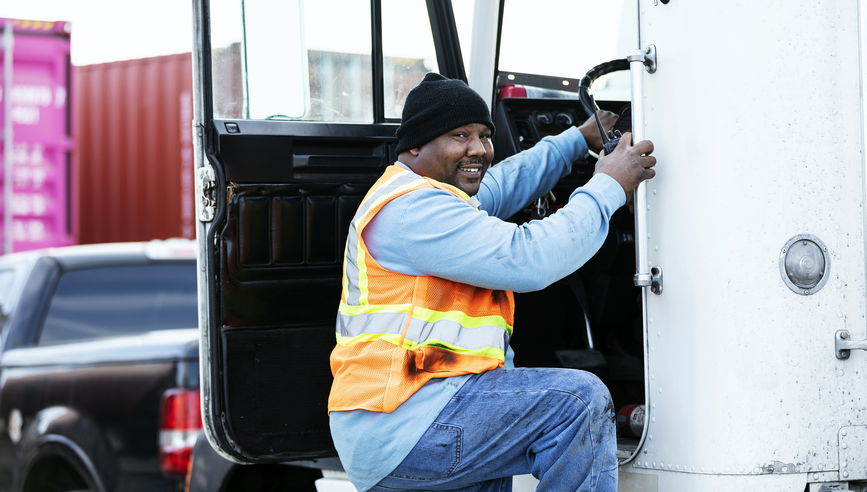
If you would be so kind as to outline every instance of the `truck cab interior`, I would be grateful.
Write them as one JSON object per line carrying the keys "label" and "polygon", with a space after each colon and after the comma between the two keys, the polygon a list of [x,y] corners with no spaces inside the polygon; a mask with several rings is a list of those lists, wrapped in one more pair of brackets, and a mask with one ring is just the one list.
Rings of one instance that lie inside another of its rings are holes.
{"label": "truck cab interior", "polygon": [[[331,382],[329,355],[335,343],[334,323],[341,290],[343,252],[349,224],[366,191],[395,159],[396,133],[405,96],[430,70],[468,81],[490,104],[497,130],[495,138],[495,163],[569,127],[582,124],[591,114],[578,97],[581,78],[594,66],[621,57],[639,45],[637,2],[575,1],[455,0],[290,1],[253,3],[240,0],[198,0],[194,14],[199,47],[195,54],[196,124],[201,135],[197,180],[203,197],[199,204],[200,288],[205,315],[202,333],[205,424],[209,438],[223,456],[239,462],[265,463],[333,457],[326,405]],[[635,265],[633,213],[626,205],[613,215],[609,235],[599,252],[578,271],[540,291],[516,295],[516,316],[512,343],[516,366],[577,368],[595,372],[609,387],[617,409],[645,402],[645,348],[641,290],[633,286]],[[548,196],[530,204],[509,220],[519,224],[555,213],[574,189],[592,178],[596,155],[578,161]],[[627,131],[631,127],[629,77],[626,72],[601,76],[591,88],[599,107],[619,114],[618,130]],[[640,435],[622,436],[620,457],[627,460],[638,447]]]}

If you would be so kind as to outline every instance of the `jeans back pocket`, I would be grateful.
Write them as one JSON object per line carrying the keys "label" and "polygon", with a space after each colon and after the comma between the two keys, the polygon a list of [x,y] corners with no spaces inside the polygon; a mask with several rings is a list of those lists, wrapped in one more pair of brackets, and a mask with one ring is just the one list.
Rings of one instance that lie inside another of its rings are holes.
{"label": "jeans back pocket", "polygon": [[461,459],[461,441],[462,429],[458,426],[438,423],[434,422],[428,429],[405,459],[388,477],[403,479],[430,481],[441,479],[449,476],[459,464]]}

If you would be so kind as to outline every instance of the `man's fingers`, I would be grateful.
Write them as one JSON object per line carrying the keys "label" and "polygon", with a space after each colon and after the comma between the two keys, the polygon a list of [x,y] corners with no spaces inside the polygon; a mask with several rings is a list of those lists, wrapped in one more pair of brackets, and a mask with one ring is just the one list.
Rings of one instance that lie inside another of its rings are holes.
{"label": "man's fingers", "polygon": [[652,153],[654,149],[654,146],[652,142],[648,140],[643,140],[633,144],[632,141],[632,132],[625,132],[622,136],[616,148],[619,149],[623,146],[624,150],[631,147],[635,151],[642,155],[648,155]]}
{"label": "man's fingers", "polygon": [[648,140],[643,140],[638,142],[633,145],[633,149],[643,155],[648,155],[652,153],[654,149],[654,146],[652,142]]}
{"label": "man's fingers", "polygon": [[632,141],[632,132],[626,132],[621,137],[616,149],[623,147],[624,150],[630,148],[642,155],[647,155],[652,153],[654,149],[653,143],[648,140],[643,140],[633,144]]}
{"label": "man's fingers", "polygon": [[596,171],[607,174],[615,179],[626,192],[633,190],[643,181],[656,177],[656,172],[653,168],[657,162],[656,156],[648,155],[655,149],[652,141],[644,140],[631,145],[632,136],[631,131],[623,134],[614,151],[608,156],[602,154],[597,164]]}
{"label": "man's fingers", "polygon": [[629,148],[631,144],[632,136],[631,132],[625,132],[621,137],[614,151],[616,151],[622,148],[624,151]]}

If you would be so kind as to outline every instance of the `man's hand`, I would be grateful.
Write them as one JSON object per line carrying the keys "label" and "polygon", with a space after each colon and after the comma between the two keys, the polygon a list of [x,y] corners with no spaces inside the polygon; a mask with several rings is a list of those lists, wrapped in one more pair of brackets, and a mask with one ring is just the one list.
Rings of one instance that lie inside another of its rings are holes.
{"label": "man's hand", "polygon": [[[603,142],[596,121],[595,117],[589,117],[579,128],[587,143],[590,149],[598,153],[602,148]],[[617,114],[608,111],[600,110],[597,112],[601,123],[606,132],[612,129],[618,118]]]}
{"label": "man's hand", "polygon": [[602,155],[597,163],[594,173],[604,173],[615,179],[622,187],[627,194],[636,188],[640,182],[655,177],[655,170],[651,169],[656,163],[656,158],[650,155],[654,148],[653,143],[648,140],[643,140],[632,146],[632,134],[627,131],[622,137],[614,151],[609,155]]}

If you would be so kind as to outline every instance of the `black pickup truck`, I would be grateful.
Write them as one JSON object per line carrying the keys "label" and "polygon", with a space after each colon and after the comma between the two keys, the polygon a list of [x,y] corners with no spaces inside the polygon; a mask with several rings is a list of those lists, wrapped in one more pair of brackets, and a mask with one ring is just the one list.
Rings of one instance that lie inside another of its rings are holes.
{"label": "black pickup truck", "polygon": [[138,243],[80,246],[11,254],[0,258],[0,491],[43,492],[182,491],[191,451],[200,427],[195,244],[184,239]]}

